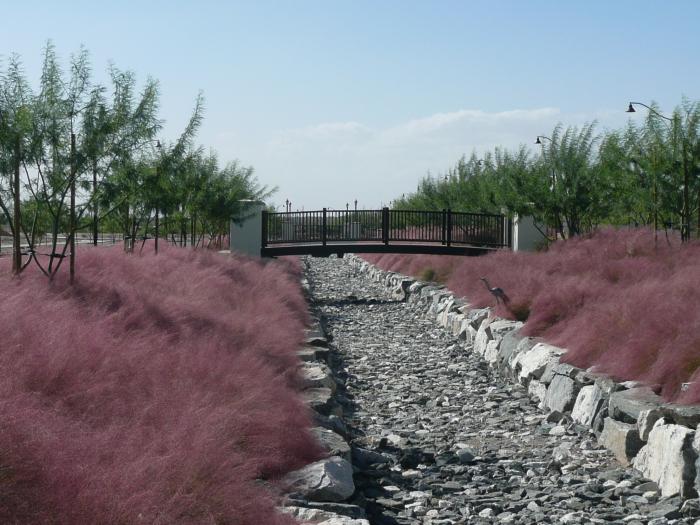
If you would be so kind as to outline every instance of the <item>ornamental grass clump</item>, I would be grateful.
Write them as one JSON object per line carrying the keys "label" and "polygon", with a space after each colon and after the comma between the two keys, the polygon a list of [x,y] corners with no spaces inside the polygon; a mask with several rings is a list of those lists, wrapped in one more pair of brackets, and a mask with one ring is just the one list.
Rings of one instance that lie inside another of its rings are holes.
{"label": "ornamental grass clump", "polygon": [[0,347],[0,492],[0,523],[111,524],[141,523],[156,524],[286,524],[294,521],[275,512],[272,487],[280,475],[318,458],[318,451],[308,431],[311,419],[298,393],[296,349],[301,345],[307,314],[296,271],[279,262],[269,264],[182,249],[161,247],[160,255],[128,256],[117,248],[80,249],[78,278],[71,288],[62,274],[50,285],[39,275],[28,272],[20,278],[11,278],[6,264],[0,268],[4,296],[0,306],[3,323]]}
{"label": "ornamental grass clump", "polygon": [[[530,253],[501,251],[482,257],[413,256],[393,255],[366,257],[382,268],[417,275],[426,267],[448,276],[445,283],[456,294],[464,296],[476,307],[495,306],[498,315],[527,321],[522,332],[568,349],[564,361],[585,369],[590,367],[621,380],[638,380],[656,388],[666,400],[688,403],[700,403],[700,295],[700,242],[681,244],[678,238],[660,232],[655,244],[653,232],[646,229],[610,229],[602,229],[593,235],[555,243],[546,252]],[[493,286],[501,287],[510,297],[509,305],[497,305],[493,297],[480,281],[479,277],[487,277]],[[689,383],[686,390],[681,388],[683,383]]]}

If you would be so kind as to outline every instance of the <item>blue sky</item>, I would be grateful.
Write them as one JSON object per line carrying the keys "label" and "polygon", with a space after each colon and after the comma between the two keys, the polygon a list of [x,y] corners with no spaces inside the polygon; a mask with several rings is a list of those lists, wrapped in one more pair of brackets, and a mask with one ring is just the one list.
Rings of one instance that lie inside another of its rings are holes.
{"label": "blue sky", "polygon": [[376,207],[413,188],[426,172],[441,173],[454,164],[462,153],[481,153],[498,145],[510,147],[532,143],[536,134],[548,134],[557,122],[574,125],[596,119],[602,129],[624,125],[628,117],[624,112],[628,100],[657,101],[669,113],[683,96],[700,100],[699,35],[700,1],[614,1],[321,1],[121,1],[105,5],[92,1],[2,1],[1,11],[5,23],[0,34],[0,55],[20,54],[32,83],[36,85],[43,46],[50,38],[65,59],[83,43],[90,51],[97,78],[103,78],[108,63],[160,80],[162,94],[163,138],[172,139],[185,124],[199,89],[205,93],[207,112],[198,141],[218,151],[222,161],[237,159],[255,167],[260,180],[280,189],[273,199],[280,206],[288,197],[296,208],[340,207],[357,198],[361,206]]}

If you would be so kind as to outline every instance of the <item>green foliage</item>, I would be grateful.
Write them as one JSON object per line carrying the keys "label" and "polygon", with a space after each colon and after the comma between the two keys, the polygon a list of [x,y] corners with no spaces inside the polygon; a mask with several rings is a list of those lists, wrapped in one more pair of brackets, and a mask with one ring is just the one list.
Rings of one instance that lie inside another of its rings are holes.
{"label": "green foliage", "polygon": [[679,229],[685,212],[683,196],[684,176],[688,176],[688,218],[697,217],[692,225],[700,237],[700,102],[691,102],[684,99],[669,118],[663,118],[653,104],[644,121],[638,124],[630,123],[626,128],[598,134],[593,122],[580,128],[556,126],[549,136],[542,139],[542,146],[533,156],[525,145],[514,151],[497,148],[479,160],[474,153],[469,159],[463,156],[446,174],[435,176],[429,174],[421,180],[416,191],[395,201],[395,206],[405,209],[444,209],[532,216],[551,239],[590,232],[603,223],[621,225],[633,224]]}
{"label": "green foliage", "polygon": [[[83,47],[71,57],[66,72],[62,69],[53,44],[49,41],[44,50],[42,71],[37,91],[32,92],[17,56],[12,56],[0,74],[0,214],[13,229],[13,213],[18,202],[20,210],[19,232],[12,232],[29,246],[27,264],[33,260],[47,276],[52,277],[59,269],[73,236],[80,230],[92,230],[96,244],[98,229],[122,233],[129,239],[125,247],[132,249],[137,239],[152,237],[159,217],[164,221],[159,234],[179,235],[182,244],[204,245],[204,241],[221,243],[228,230],[230,220],[239,217],[243,212],[238,201],[245,199],[263,199],[272,192],[258,183],[251,168],[241,166],[236,162],[220,167],[216,156],[195,145],[196,135],[203,121],[204,97],[199,93],[190,120],[178,139],[169,145],[155,139],[163,124],[158,115],[160,86],[150,77],[139,89],[134,73],[110,66],[108,87],[93,83],[89,55]],[[35,254],[37,243],[46,234],[50,236],[49,259],[43,262]],[[14,179],[18,163],[21,168],[21,182],[15,188]],[[74,186],[75,190],[75,209],[69,197]],[[72,212],[76,219],[74,226],[69,219]]]}

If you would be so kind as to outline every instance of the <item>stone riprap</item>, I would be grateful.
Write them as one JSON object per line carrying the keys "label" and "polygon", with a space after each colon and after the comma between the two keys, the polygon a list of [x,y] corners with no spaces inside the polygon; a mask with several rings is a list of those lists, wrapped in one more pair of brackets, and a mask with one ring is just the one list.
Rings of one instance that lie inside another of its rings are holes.
{"label": "stone riprap", "polygon": [[[626,455],[639,444],[647,475],[655,475],[661,484],[680,470],[687,484],[660,486],[633,468],[621,466],[597,439],[605,427],[610,396],[622,387],[607,380],[557,362],[563,350],[518,336],[519,323],[491,319],[486,310],[474,310],[442,288],[380,271],[355,257],[305,260],[311,303],[325,321],[330,350],[328,360],[338,386],[330,402],[315,401],[325,414],[319,415],[322,426],[343,432],[350,444],[354,473],[354,493],[342,503],[316,502],[306,495],[288,503],[325,518],[330,511],[347,520],[367,518],[371,524],[544,523],[694,523],[700,510],[697,500],[682,501],[680,495],[695,478],[695,435],[663,428],[673,420],[658,417],[648,433],[649,444],[637,443],[629,436],[619,436],[609,424],[609,439],[624,443]],[[651,442],[656,448],[666,446],[675,453],[670,471],[665,471],[662,455],[648,453]],[[637,411],[625,399],[619,409],[624,414],[645,418],[646,404]],[[633,436],[640,436],[635,422],[621,421],[634,430]],[[314,387],[331,396],[331,388]]]}

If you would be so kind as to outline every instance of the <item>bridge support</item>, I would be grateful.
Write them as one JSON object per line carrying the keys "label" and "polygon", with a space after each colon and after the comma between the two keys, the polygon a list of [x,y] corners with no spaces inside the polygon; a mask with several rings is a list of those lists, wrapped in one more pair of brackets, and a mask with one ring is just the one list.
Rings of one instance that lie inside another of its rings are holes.
{"label": "bridge support", "polygon": [[535,251],[547,240],[544,234],[538,229],[534,218],[530,216],[520,217],[516,215],[512,222],[512,247],[513,251]]}
{"label": "bridge support", "polygon": [[239,218],[235,218],[231,220],[230,231],[230,251],[233,253],[243,254],[254,257],[260,257],[262,245],[261,231],[263,227],[263,212],[265,205],[263,202],[251,200],[239,200],[241,212]]}

